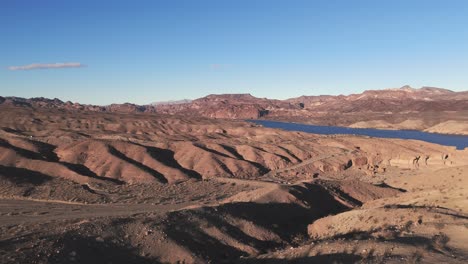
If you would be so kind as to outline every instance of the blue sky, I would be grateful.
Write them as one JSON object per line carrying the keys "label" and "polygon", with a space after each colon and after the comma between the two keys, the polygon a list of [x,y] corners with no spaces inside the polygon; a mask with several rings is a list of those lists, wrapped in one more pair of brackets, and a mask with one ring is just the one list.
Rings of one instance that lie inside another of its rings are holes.
{"label": "blue sky", "polygon": [[[403,0],[383,1],[314,0],[300,1],[214,0],[97,1],[1,0],[0,8],[0,95],[28,97],[42,96],[95,104],[131,102],[140,104],[174,99],[195,98],[214,93],[250,93],[256,96],[281,99],[304,95],[357,93],[367,89],[398,87],[408,84],[414,87],[435,86],[461,91],[468,88],[468,0]],[[25,66],[36,63],[49,69],[20,70],[11,66]],[[59,65],[50,69],[56,63],[76,63]]]}

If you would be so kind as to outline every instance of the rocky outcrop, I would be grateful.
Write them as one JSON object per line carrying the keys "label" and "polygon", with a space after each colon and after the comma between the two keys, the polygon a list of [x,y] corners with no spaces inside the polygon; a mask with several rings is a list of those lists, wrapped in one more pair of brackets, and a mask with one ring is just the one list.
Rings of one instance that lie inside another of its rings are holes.
{"label": "rocky outcrop", "polygon": [[453,111],[450,116],[463,118],[463,112],[468,110],[468,98],[465,92],[455,92],[441,88],[423,87],[419,89],[404,86],[396,89],[371,90],[358,94],[332,96],[328,95],[312,96],[303,96],[286,100],[274,100],[255,97],[249,94],[233,94],[211,95],[186,103],[174,105],[160,105],[156,107],[158,112],[172,114],[194,115],[215,118],[244,119],[259,118],[325,125],[330,125],[393,129],[415,129],[422,130],[435,125],[450,117],[445,111]]}

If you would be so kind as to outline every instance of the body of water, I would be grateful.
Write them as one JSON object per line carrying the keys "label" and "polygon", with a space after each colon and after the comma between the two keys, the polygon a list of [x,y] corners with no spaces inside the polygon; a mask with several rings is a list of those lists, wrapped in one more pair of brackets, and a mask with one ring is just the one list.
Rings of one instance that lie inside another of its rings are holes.
{"label": "body of water", "polygon": [[468,136],[456,135],[450,135],[430,133],[412,130],[383,130],[377,129],[355,128],[328,126],[323,126],[304,124],[262,120],[248,120],[251,122],[270,128],[278,128],[290,131],[298,131],[319,134],[323,134],[327,135],[334,134],[362,135],[367,136],[383,138],[388,138],[411,139],[420,140],[432,143],[449,146],[454,146],[458,149],[463,149],[468,147]]}

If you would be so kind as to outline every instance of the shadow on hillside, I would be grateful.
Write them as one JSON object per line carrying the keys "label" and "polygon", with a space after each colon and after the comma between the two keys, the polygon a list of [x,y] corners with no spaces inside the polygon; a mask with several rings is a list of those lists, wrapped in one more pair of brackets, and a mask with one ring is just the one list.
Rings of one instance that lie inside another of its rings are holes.
{"label": "shadow on hillside", "polygon": [[163,174],[131,158],[130,158],[123,153],[119,151],[115,148],[111,146],[108,146],[108,149],[109,153],[120,159],[125,161],[144,171],[148,173],[158,180],[162,183],[167,183],[168,181]]}
{"label": "shadow on hillside", "polygon": [[258,174],[261,175],[266,173],[270,171],[271,170],[267,168],[259,163],[253,161],[247,160],[234,148],[230,146],[224,145],[220,145],[221,147],[230,153],[237,159],[248,162],[249,163],[258,169]]}
{"label": "shadow on hillside", "polygon": [[[50,264],[74,263],[100,264],[107,263],[119,264],[138,263],[148,264],[153,263],[161,263],[154,259],[151,259],[141,256],[136,248],[132,248],[122,243],[115,242],[116,240],[99,241],[93,236],[86,237],[75,232],[77,231],[71,231],[64,234],[50,236],[44,235],[42,230],[40,233],[33,233],[0,241],[0,250],[6,254],[0,254],[0,263],[52,263]],[[44,241],[44,244],[40,243],[48,250],[44,252],[44,247],[40,246],[30,246],[37,245],[39,241]],[[38,241],[38,236],[41,237]],[[14,258],[7,258],[11,256]]]}
{"label": "shadow on hillside", "polygon": [[456,211],[452,209],[445,207],[438,206],[432,207],[434,206],[420,205],[416,205],[412,204],[408,205],[400,204],[388,204],[390,205],[385,205],[384,208],[391,209],[413,209],[411,210],[423,209],[428,210],[434,213],[437,213],[454,217],[454,218],[467,219],[468,219],[468,216],[467,216],[461,212]]}
{"label": "shadow on hillside", "polygon": [[272,258],[260,259],[246,259],[240,260],[234,263],[245,264],[264,264],[262,263],[269,264],[313,264],[318,263],[316,264],[329,263],[357,263],[363,259],[361,256],[357,255],[340,253],[334,254],[327,254],[315,256],[290,259],[276,259]]}
{"label": "shadow on hillside", "polygon": [[111,241],[105,241],[101,242],[97,241],[95,237],[86,237],[74,234],[75,233],[68,233],[60,237],[53,247],[55,249],[53,253],[47,260],[48,263],[85,263],[94,264],[111,263],[115,264],[142,263],[159,263],[158,261],[141,256],[135,248],[131,248],[122,244],[117,244]]}
{"label": "shadow on hillside", "polygon": [[88,177],[98,179],[104,181],[111,182],[115,184],[120,185],[124,184],[126,182],[116,179],[115,179],[108,177],[99,176],[84,165],[82,164],[77,164],[60,161],[59,163],[63,165],[69,169],[70,170],[78,174]]}
{"label": "shadow on hillside", "polygon": [[193,170],[187,169],[181,166],[174,157],[175,153],[171,150],[154,147],[139,145],[146,148],[148,154],[153,158],[164,164],[169,167],[171,167],[177,169],[181,171],[187,175],[192,178],[198,179],[202,179],[202,175],[201,175],[197,172]]}
{"label": "shadow on hillside", "polygon": [[40,185],[44,183],[53,179],[51,176],[34,171],[26,169],[14,167],[11,167],[0,165],[0,179],[4,179],[12,183],[17,184],[27,184]]}
{"label": "shadow on hillside", "polygon": [[[327,215],[332,214],[336,214],[351,209],[343,204],[337,201],[330,191],[326,189],[322,186],[317,184],[309,183],[304,183],[304,186],[299,185],[291,186],[292,190],[291,192],[295,197],[304,202],[310,207],[314,210],[321,212],[327,212]],[[346,200],[355,204],[360,204],[360,202],[353,198],[348,195],[345,195]],[[340,195],[344,196],[343,194]]]}
{"label": "shadow on hillside", "polygon": [[[260,253],[284,247],[288,245],[295,245],[299,240],[307,237],[307,225],[317,219],[347,208],[328,203],[326,195],[318,200],[313,204],[326,203],[322,206],[308,208],[292,203],[264,203],[245,202],[226,204],[216,207],[206,207],[198,209],[179,211],[170,213],[168,217],[168,224],[164,230],[170,239],[207,261],[226,261],[249,255],[248,251],[253,249]],[[321,192],[308,195],[304,194],[306,199],[319,198]]]}
{"label": "shadow on hillside", "polygon": [[6,141],[7,140],[0,139],[0,146],[10,149],[16,153],[16,154],[26,158],[40,160],[47,160],[46,156],[45,158],[41,153],[39,153],[13,145]]}
{"label": "shadow on hillside", "polygon": [[393,189],[401,192],[407,192],[407,190],[401,188],[393,187],[384,182],[377,184],[374,185],[380,187]]}

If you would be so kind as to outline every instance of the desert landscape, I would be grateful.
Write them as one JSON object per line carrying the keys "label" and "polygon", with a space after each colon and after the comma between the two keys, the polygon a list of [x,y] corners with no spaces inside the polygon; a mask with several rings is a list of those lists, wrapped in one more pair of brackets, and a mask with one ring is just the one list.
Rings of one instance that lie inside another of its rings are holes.
{"label": "desert landscape", "polygon": [[325,263],[373,262],[379,263],[421,262],[440,263],[465,263],[468,259],[468,149],[462,150],[415,140],[386,139],[347,135],[320,135],[266,128],[235,118],[210,118],[202,116],[161,113],[155,108],[125,104],[108,107],[86,106],[42,98],[34,99],[3,98],[1,106],[0,129],[0,258],[2,263]]}
{"label": "desert landscape", "polygon": [[123,264],[156,263],[173,264],[428,263],[468,263],[468,0],[441,1],[433,0],[352,1],[344,0],[285,1],[253,0],[95,1],[17,0],[0,2],[0,226],[0,264]]}

